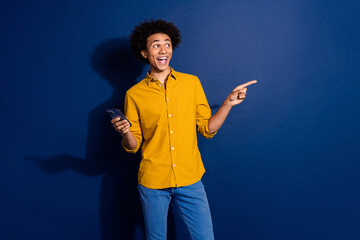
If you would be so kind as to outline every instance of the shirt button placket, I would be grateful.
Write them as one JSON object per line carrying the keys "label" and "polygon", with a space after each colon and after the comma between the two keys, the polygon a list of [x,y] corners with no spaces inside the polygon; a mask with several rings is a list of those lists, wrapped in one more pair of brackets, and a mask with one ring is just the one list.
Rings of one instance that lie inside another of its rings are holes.
{"label": "shirt button placket", "polygon": [[174,130],[170,130],[173,128],[173,121],[174,121],[172,113],[172,104],[171,100],[169,96],[169,90],[168,92],[169,85],[166,90],[166,102],[168,110],[168,126],[169,132],[170,146],[170,150],[172,165],[174,176],[175,181],[175,185],[177,185],[176,172],[175,173],[176,161],[176,157],[174,144],[175,142],[173,131]]}

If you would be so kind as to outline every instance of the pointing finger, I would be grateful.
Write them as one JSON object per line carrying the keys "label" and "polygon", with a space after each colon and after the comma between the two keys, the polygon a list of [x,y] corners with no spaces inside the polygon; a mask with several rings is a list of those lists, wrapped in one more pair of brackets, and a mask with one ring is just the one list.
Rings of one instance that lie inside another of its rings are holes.
{"label": "pointing finger", "polygon": [[250,81],[244,84],[238,86],[233,90],[235,91],[243,88],[254,84],[257,83],[257,80],[254,80]]}
{"label": "pointing finger", "polygon": [[244,84],[240,85],[242,89],[243,88],[257,83],[257,80],[253,80],[251,81],[250,81]]}

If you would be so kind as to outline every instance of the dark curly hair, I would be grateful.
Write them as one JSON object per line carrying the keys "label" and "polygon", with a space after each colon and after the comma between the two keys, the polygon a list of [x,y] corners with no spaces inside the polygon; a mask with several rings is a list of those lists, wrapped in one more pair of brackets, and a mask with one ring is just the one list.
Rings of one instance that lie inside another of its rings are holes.
{"label": "dark curly hair", "polygon": [[147,20],[134,27],[131,34],[129,35],[130,39],[130,47],[137,59],[138,59],[145,63],[149,63],[148,59],[144,58],[141,54],[141,51],[147,49],[147,38],[152,35],[158,33],[162,33],[166,34],[170,37],[173,49],[175,49],[179,44],[181,40],[180,30],[171,22],[167,22],[163,20],[156,20],[150,19],[152,20]]}

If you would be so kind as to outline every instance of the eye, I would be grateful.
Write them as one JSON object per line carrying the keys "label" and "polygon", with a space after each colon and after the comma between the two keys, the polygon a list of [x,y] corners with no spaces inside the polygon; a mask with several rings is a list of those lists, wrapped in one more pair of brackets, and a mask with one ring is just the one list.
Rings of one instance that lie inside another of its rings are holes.
{"label": "eye", "polygon": [[169,47],[172,45],[170,44],[169,43],[164,46]]}

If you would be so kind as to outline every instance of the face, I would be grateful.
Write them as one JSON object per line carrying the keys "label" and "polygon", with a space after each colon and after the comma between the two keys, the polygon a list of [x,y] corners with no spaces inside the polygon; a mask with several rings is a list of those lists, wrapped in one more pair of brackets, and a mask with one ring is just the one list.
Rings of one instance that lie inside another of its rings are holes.
{"label": "face", "polygon": [[172,56],[173,51],[170,37],[168,35],[161,33],[157,33],[148,37],[147,42],[147,50],[140,51],[143,56],[143,57],[148,59],[150,64],[151,70],[153,72],[161,72],[165,71],[169,69],[169,63]]}

